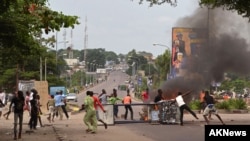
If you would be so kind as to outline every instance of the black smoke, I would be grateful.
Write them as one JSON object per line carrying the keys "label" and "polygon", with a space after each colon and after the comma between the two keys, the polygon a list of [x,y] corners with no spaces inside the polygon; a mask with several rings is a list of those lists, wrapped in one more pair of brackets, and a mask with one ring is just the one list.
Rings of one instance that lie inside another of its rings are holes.
{"label": "black smoke", "polygon": [[248,20],[243,18],[234,12],[224,10],[219,8],[217,9],[199,8],[191,16],[180,18],[176,24],[176,27],[197,28],[202,28],[207,29],[207,42],[203,46],[200,51],[199,57],[191,57],[187,60],[191,63],[189,63],[184,77],[180,78],[176,78],[171,80],[166,81],[161,87],[165,93],[165,94],[170,95],[171,92],[170,89],[175,89],[181,91],[193,90],[198,93],[201,89],[205,89],[210,87],[212,81],[219,82],[223,81],[225,77],[224,75],[229,72],[240,75],[245,76],[249,75],[250,69],[250,58],[249,45],[248,41],[249,35]]}

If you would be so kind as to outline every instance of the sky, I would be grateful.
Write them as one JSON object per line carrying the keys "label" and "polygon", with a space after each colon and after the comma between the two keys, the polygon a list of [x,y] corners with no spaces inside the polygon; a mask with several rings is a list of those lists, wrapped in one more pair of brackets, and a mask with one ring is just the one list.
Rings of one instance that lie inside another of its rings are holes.
{"label": "sky", "polygon": [[[76,25],[72,32],[72,39],[71,36],[71,28],[65,30],[66,32],[66,40],[70,42],[66,46],[73,45],[73,49],[82,50],[84,49],[84,35],[85,26],[87,25],[87,30],[88,40],[87,47],[88,49],[103,48],[107,51],[112,51],[118,54],[126,54],[134,49],[137,51],[145,51],[153,54],[154,58],[164,53],[167,47],[161,46],[155,46],[152,44],[160,44],[171,47],[171,38],[172,28],[175,27],[176,23],[179,19],[190,15],[199,7],[198,0],[178,0],[177,6],[173,8],[170,4],[156,5],[150,8],[148,1],[140,5],[138,0],[61,0],[50,0],[48,6],[53,10],[64,13],[66,15],[74,15],[80,17],[79,21],[81,25]],[[58,49],[62,49],[66,47],[62,42],[64,41],[63,35],[64,29],[57,33],[58,40]],[[87,23],[85,21],[87,16]]]}

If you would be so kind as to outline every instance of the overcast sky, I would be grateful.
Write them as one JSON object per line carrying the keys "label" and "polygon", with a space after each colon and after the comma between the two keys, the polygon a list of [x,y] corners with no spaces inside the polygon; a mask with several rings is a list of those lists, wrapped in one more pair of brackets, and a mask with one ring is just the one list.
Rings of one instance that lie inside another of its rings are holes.
{"label": "overcast sky", "polygon": [[[156,57],[159,55],[163,54],[166,48],[159,46],[153,46],[154,43],[158,43],[164,45],[171,46],[171,35],[172,27],[175,27],[176,20],[192,14],[195,9],[199,7],[197,0],[178,0],[178,4],[176,7],[172,7],[168,4],[157,6],[149,7],[149,3],[144,2],[144,4],[140,5],[138,4],[139,0],[63,0],[50,0],[49,3],[50,3],[49,7],[53,10],[60,11],[67,15],[77,15],[81,24],[76,26],[73,30],[73,38],[72,40],[73,48],[80,50],[84,49],[84,39],[85,17],[87,17],[87,24],[88,44],[87,48],[105,48],[106,51],[113,51],[118,54],[121,53],[126,54],[133,49],[137,51],[142,51],[151,52]],[[63,41],[63,30],[58,33],[58,42]],[[70,35],[71,29],[66,29],[66,40],[71,40]],[[58,44],[58,49],[64,48],[64,44]]]}

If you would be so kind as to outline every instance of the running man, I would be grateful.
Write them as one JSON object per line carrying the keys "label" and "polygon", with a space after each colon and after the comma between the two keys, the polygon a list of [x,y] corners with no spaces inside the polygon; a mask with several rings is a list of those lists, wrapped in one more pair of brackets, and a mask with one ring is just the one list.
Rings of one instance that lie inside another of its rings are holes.
{"label": "running man", "polygon": [[99,106],[103,112],[106,113],[106,110],[104,110],[103,106],[100,102],[98,97],[94,95],[92,97],[94,101],[94,107],[96,111],[96,116],[98,121],[100,121],[104,126],[106,130],[107,128],[107,123],[105,123],[101,118],[100,120],[98,108]]}
{"label": "running man", "polygon": [[86,112],[83,120],[84,120],[85,125],[89,128],[86,129],[86,132],[89,132],[95,134],[97,130],[97,126],[96,111],[94,105],[94,99],[92,98],[93,94],[93,92],[91,91],[87,91],[86,94],[87,95],[84,100],[84,107]]}

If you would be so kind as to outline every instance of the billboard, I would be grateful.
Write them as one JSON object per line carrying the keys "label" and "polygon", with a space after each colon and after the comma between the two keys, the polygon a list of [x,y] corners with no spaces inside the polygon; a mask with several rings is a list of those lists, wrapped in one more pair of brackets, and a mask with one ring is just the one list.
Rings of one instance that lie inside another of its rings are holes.
{"label": "billboard", "polygon": [[190,62],[195,57],[199,57],[201,48],[204,47],[204,43],[206,42],[206,29],[202,28],[191,28],[179,27],[175,27],[173,28],[172,29],[172,47],[171,70],[171,74],[170,74],[172,78],[177,77],[184,76],[187,70],[188,65],[188,61]]}

